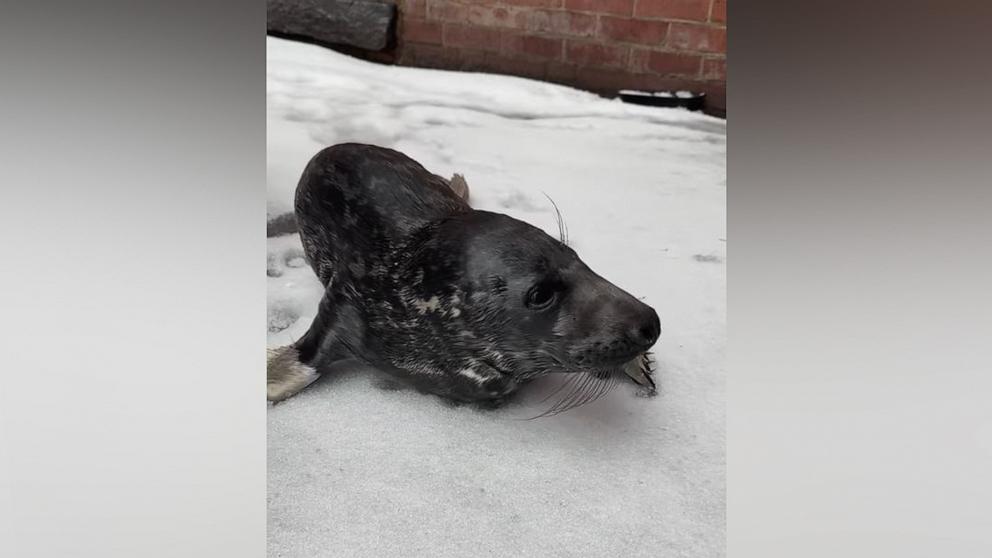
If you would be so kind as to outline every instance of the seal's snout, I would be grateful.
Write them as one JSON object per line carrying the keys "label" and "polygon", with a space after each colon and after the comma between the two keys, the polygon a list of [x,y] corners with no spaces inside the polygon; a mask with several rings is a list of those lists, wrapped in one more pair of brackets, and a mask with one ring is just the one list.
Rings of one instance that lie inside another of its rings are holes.
{"label": "seal's snout", "polygon": [[655,310],[645,305],[642,310],[636,318],[633,325],[628,331],[627,336],[629,341],[632,346],[636,347],[641,351],[645,351],[651,347],[659,338],[661,331],[660,320]]}

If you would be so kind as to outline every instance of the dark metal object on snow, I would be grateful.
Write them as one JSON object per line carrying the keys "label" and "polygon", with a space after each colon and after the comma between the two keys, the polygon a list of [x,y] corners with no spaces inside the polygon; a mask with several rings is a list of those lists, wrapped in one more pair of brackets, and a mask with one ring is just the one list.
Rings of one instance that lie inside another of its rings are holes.
{"label": "dark metal object on snow", "polygon": [[680,107],[695,111],[699,111],[703,109],[705,102],[705,93],[700,93],[684,91],[678,91],[674,92],[664,91],[653,92],[632,90],[622,90],[618,92],[621,100],[628,103],[652,106],[665,107]]}

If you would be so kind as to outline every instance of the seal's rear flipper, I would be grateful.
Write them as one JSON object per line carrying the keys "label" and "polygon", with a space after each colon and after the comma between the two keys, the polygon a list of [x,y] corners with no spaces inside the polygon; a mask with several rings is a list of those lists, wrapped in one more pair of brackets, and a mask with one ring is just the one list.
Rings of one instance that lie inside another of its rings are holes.
{"label": "seal's rear flipper", "polygon": [[464,201],[468,203],[469,193],[468,185],[463,175],[455,173],[448,182],[451,189],[456,195]]}
{"label": "seal's rear flipper", "polygon": [[294,395],[308,386],[319,378],[319,373],[312,367],[301,362],[299,352],[293,344],[275,349],[269,349],[267,357],[267,400],[272,401],[281,401]]}

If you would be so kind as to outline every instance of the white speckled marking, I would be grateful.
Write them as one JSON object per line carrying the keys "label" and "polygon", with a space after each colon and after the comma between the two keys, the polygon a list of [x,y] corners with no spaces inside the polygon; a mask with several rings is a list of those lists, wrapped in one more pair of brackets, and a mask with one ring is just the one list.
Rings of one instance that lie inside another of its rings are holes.
{"label": "white speckled marking", "polygon": [[440,301],[436,295],[427,300],[417,300],[412,303],[416,307],[420,314],[425,314],[428,312],[436,312],[440,307]]}
{"label": "white speckled marking", "polygon": [[473,380],[481,386],[488,378],[478,373],[475,369],[470,368],[466,368],[459,371],[459,375],[460,374]]}

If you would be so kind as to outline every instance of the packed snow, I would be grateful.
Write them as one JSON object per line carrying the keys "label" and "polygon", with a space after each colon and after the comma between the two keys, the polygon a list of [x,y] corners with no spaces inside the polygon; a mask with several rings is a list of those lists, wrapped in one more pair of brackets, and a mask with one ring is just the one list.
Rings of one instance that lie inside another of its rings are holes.
{"label": "packed snow", "polygon": [[[511,77],[375,65],[311,45],[267,38],[268,210],[270,220],[291,211],[295,185],[308,159],[323,147],[348,140],[397,148],[441,176],[465,175],[475,208],[502,212],[558,234],[552,197],[566,220],[571,245],[592,269],[657,309],[664,331],[654,350],[659,395],[639,398],[637,385],[626,383],[599,400],[557,416],[523,421],[547,409],[558,378],[539,379],[504,409],[490,410],[451,406],[437,398],[402,389],[374,371],[349,363],[337,368],[302,393],[268,409],[268,546],[272,557],[523,556],[715,557],[724,555],[725,487],[724,369],[726,326],[726,122],[689,111],[629,105],[561,86]],[[288,344],[307,331],[322,290],[305,260],[296,234],[268,238],[268,343],[272,347]]]}

